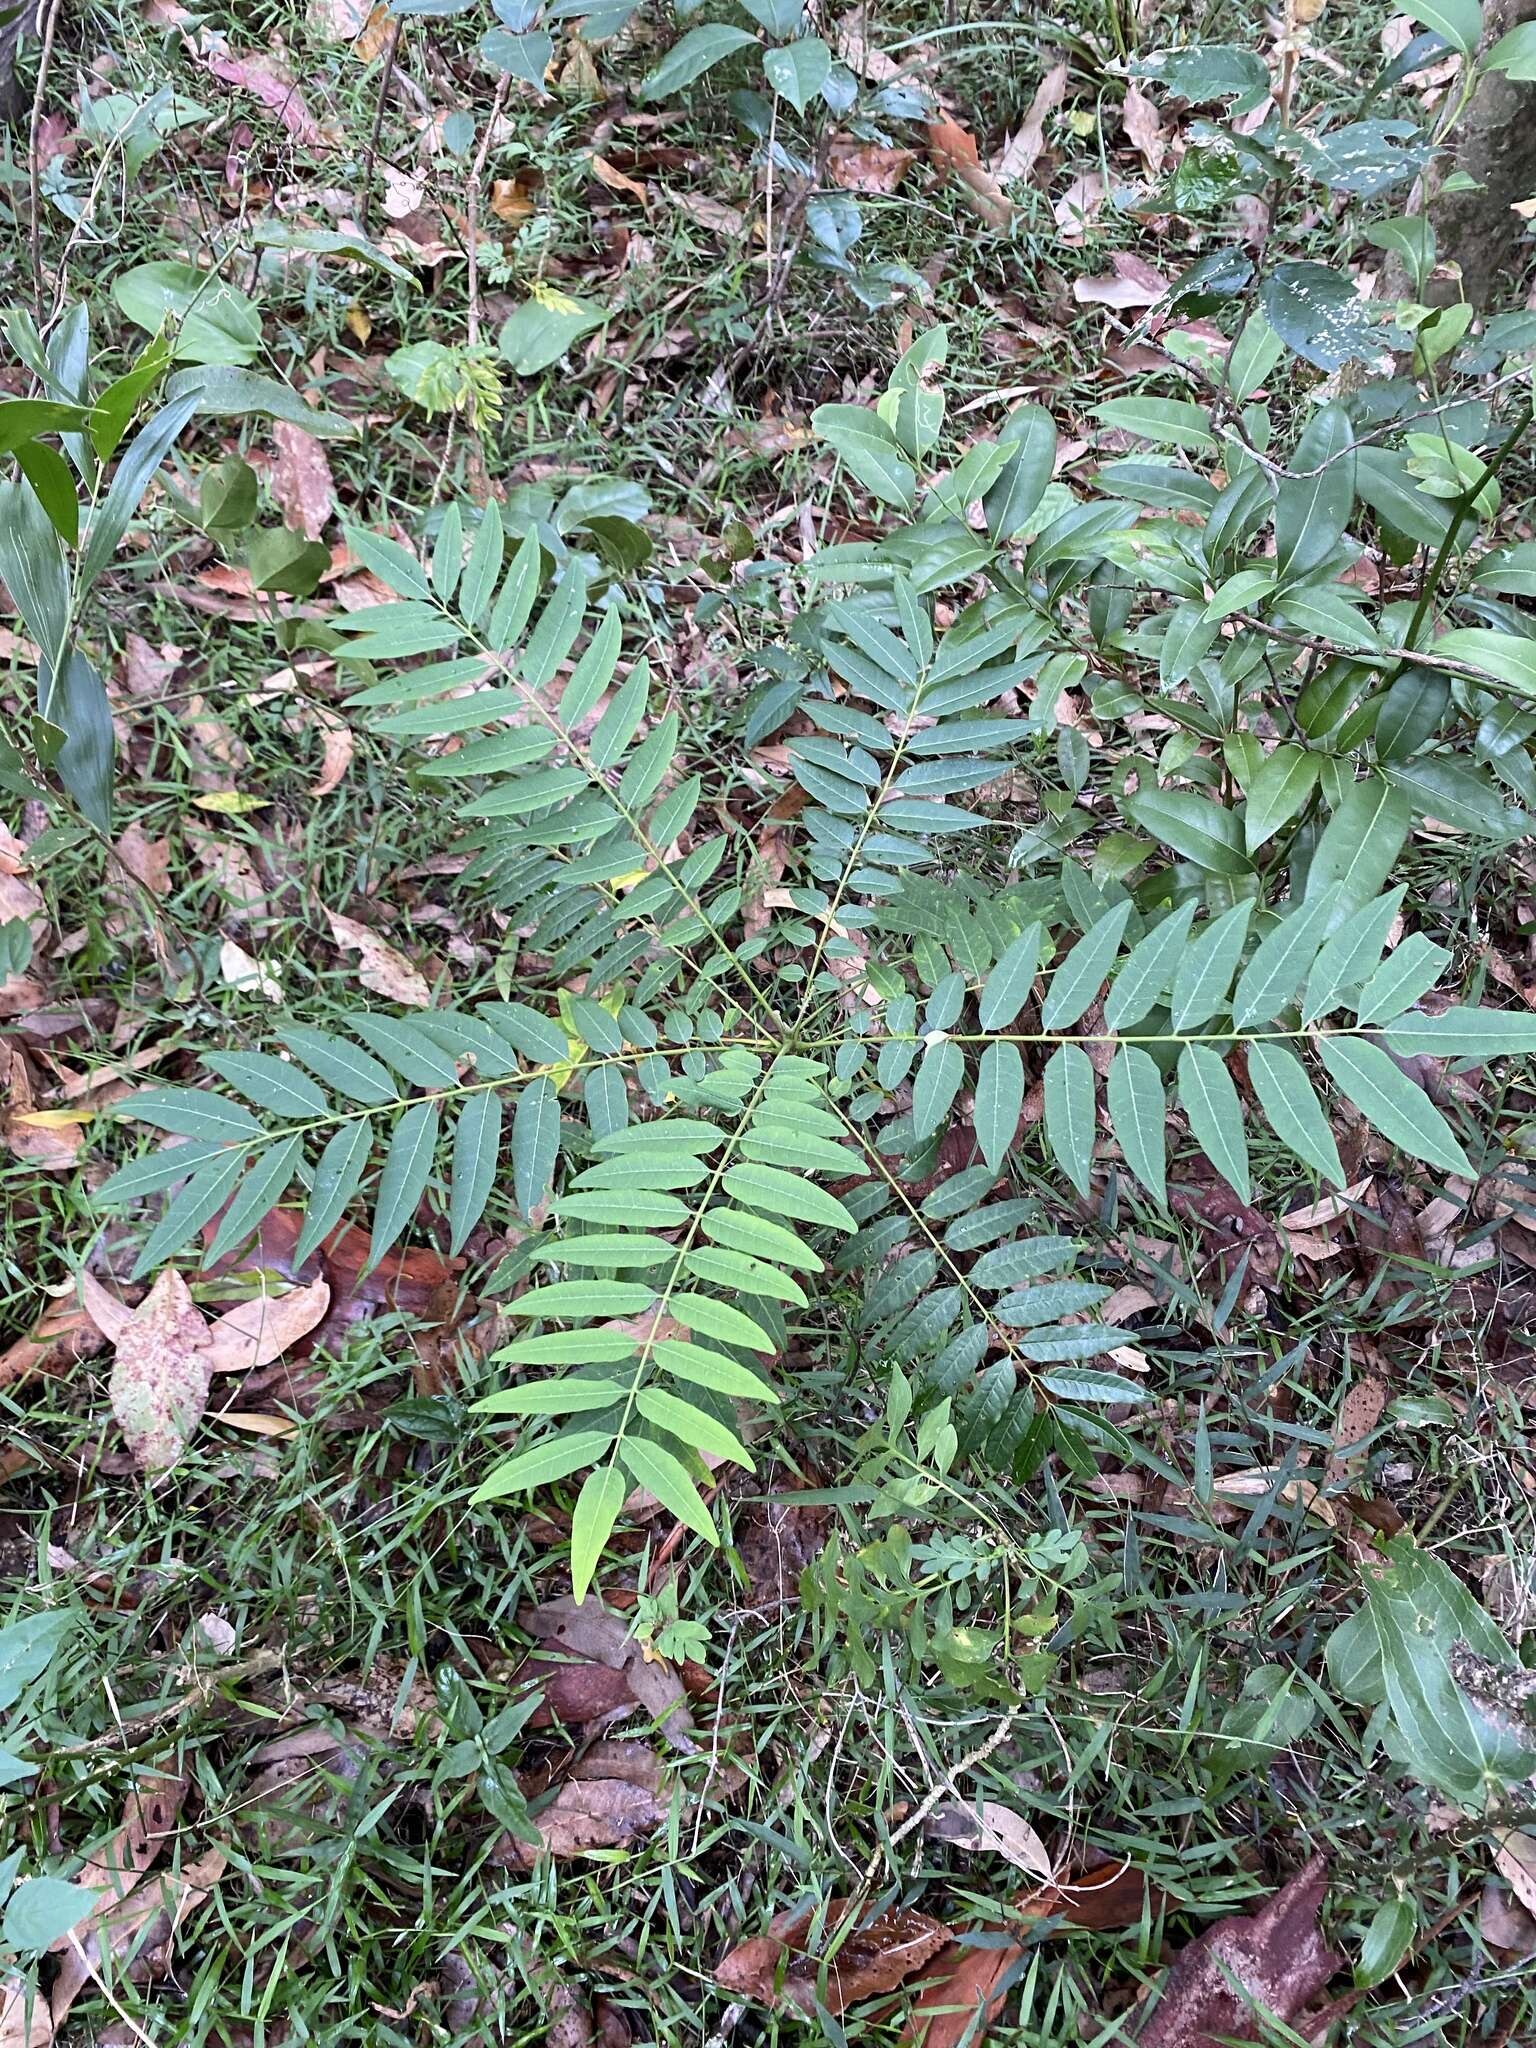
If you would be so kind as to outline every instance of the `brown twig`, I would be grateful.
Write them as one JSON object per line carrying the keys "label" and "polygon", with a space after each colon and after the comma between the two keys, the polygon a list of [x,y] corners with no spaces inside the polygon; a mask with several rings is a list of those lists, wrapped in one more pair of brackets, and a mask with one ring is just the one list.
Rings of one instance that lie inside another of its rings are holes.
{"label": "brown twig", "polygon": [[63,0],[49,0],[43,28],[38,70],[30,116],[28,160],[29,210],[29,252],[32,271],[35,311],[40,326],[44,318],[41,219],[40,144],[42,119],[55,35]]}
{"label": "brown twig", "polygon": [[392,22],[384,59],[373,123],[364,159],[361,190],[358,204],[359,230],[365,237],[368,232],[373,176],[388,95],[394,75],[397,51],[403,23],[402,17],[396,16]]}

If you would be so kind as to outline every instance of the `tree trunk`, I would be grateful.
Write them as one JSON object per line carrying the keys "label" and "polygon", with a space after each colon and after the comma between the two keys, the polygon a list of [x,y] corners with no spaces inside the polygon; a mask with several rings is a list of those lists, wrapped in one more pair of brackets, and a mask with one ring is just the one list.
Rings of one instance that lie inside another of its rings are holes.
{"label": "tree trunk", "polygon": [[[1511,210],[1516,202],[1536,196],[1536,85],[1511,81],[1501,72],[1485,72],[1460,123],[1455,141],[1455,169],[1474,179],[1482,189],[1463,191],[1432,190],[1428,213],[1437,238],[1439,258],[1459,265],[1465,298],[1485,313],[1521,303],[1521,288],[1533,251],[1525,219]],[[1484,0],[1484,51],[1513,26],[1536,18],[1536,0]]]}

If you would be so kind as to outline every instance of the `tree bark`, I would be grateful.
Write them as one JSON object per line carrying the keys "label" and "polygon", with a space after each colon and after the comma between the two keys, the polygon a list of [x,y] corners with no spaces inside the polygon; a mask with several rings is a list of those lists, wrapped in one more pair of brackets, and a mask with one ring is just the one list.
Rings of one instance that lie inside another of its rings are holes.
{"label": "tree bark", "polygon": [[[1459,265],[1464,296],[1483,313],[1521,303],[1521,288],[1536,247],[1528,238],[1530,224],[1512,210],[1514,203],[1536,196],[1536,84],[1513,82],[1500,72],[1484,73],[1462,118],[1455,141],[1455,169],[1475,180],[1482,189],[1463,191],[1432,190],[1428,208],[1441,260]],[[1536,0],[1484,0],[1484,51],[1513,26],[1536,19]]]}

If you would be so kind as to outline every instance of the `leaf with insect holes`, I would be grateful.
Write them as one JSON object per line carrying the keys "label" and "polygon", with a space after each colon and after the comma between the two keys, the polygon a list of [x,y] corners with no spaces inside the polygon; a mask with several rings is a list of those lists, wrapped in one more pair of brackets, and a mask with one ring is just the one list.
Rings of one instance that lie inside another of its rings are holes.
{"label": "leaf with insect holes", "polygon": [[207,1404],[211,1379],[210,1332],[179,1271],[167,1266],[118,1336],[109,1385],[113,1411],[135,1462],[146,1472],[162,1473],[176,1464]]}

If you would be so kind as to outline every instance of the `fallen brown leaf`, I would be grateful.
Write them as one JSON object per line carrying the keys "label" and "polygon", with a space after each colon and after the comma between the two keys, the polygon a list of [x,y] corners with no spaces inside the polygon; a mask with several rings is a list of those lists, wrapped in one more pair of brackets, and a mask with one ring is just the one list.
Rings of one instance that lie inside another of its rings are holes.
{"label": "fallen brown leaf", "polygon": [[356,951],[360,956],[358,978],[363,986],[405,1006],[426,1008],[432,1004],[432,990],[424,976],[395,948],[382,939],[368,926],[327,908],[325,913],[336,943],[345,951]]}
{"label": "fallen brown leaf", "polygon": [[1138,309],[1153,305],[1165,296],[1169,288],[1168,280],[1150,264],[1128,252],[1116,252],[1111,256],[1112,270],[1108,275],[1090,279],[1080,278],[1073,285],[1073,296],[1080,304],[1102,304],[1118,310]]}
{"label": "fallen brown leaf", "polygon": [[328,141],[320,125],[310,111],[290,73],[277,57],[231,51],[209,50],[200,59],[215,79],[252,94],[275,115],[283,127],[297,141],[311,148],[325,148]]}
{"label": "fallen brown leaf", "polygon": [[593,173],[604,186],[613,191],[625,193],[645,203],[648,197],[646,186],[611,163],[595,151],[589,159]]}
{"label": "fallen brown leaf", "polygon": [[1163,1981],[1157,2000],[1135,2036],[1139,2048],[1222,2048],[1225,2042],[1253,2035],[1261,2011],[1294,2026],[1343,1964],[1327,1946],[1317,1923],[1326,1888],[1327,1861],[1318,1855],[1254,1913],[1228,1917],[1192,1941],[1179,1953]]}
{"label": "fallen brown leaf", "polygon": [[[811,1905],[777,1914],[763,1934],[749,1939],[729,1953],[716,1970],[716,1981],[727,1991],[767,2004],[788,2003],[810,2014],[820,2000],[835,2018],[856,2002],[893,1991],[950,1944],[950,1933],[935,1918],[911,1909],[888,1909],[849,1933],[824,1965],[823,1956],[853,1904],[848,1898],[831,1900],[821,1921],[818,1954],[805,1949],[817,1914]],[[824,1999],[820,1984],[822,1967],[827,1971]]]}
{"label": "fallen brown leaf", "polygon": [[515,177],[492,181],[490,210],[495,218],[509,224],[520,222],[531,217],[536,209],[533,184],[527,178]]}
{"label": "fallen brown leaf", "polygon": [[533,1818],[541,1840],[538,1846],[518,1840],[511,1845],[511,1860],[519,1867],[531,1870],[543,1854],[565,1859],[598,1848],[620,1847],[651,1833],[666,1820],[671,1798],[661,1787],[659,1767],[652,1752],[643,1743],[598,1743],[587,1750],[580,1767],[582,1775],[569,1777]]}
{"label": "fallen brown leaf", "polygon": [[1122,110],[1122,126],[1126,135],[1141,156],[1149,175],[1156,176],[1161,168],[1168,146],[1169,139],[1154,104],[1133,85],[1127,85]]}
{"label": "fallen brown leaf", "polygon": [[318,1277],[308,1284],[279,1294],[256,1297],[225,1312],[210,1326],[209,1365],[212,1372],[247,1371],[271,1362],[322,1322],[330,1306],[331,1290],[327,1280]]}
{"label": "fallen brown leaf", "polygon": [[1068,77],[1068,66],[1063,62],[1052,67],[1042,80],[1023,124],[1006,146],[992,167],[997,181],[1004,186],[1027,179],[1044,149],[1045,120],[1064,103]]}
{"label": "fallen brown leaf", "polygon": [[991,1932],[969,1941],[952,1941],[941,1951],[917,1987],[917,1995],[903,2027],[901,2041],[915,2048],[979,2048],[992,2021],[997,2018],[1005,1993],[999,1988],[1005,1975],[1026,1951],[1001,1933]]}
{"label": "fallen brown leaf", "polygon": [[842,189],[872,194],[890,194],[896,190],[908,168],[916,159],[916,151],[854,141],[846,136],[833,140],[828,159],[828,174],[831,182]]}
{"label": "fallen brown leaf", "polygon": [[168,1267],[159,1274],[149,1294],[119,1328],[109,1386],[112,1407],[135,1463],[148,1472],[164,1472],[176,1464],[206,1406],[210,1384],[209,1329],[178,1270]]}
{"label": "fallen brown leaf", "polygon": [[962,182],[973,210],[990,225],[999,228],[1005,227],[1012,218],[1012,205],[994,173],[981,162],[976,140],[964,126],[946,114],[926,123],[929,154],[936,166],[951,173]]}
{"label": "fallen brown leaf", "polygon": [[270,489],[287,526],[313,540],[319,539],[335,505],[334,481],[324,443],[295,423],[277,421],[272,430],[276,454],[269,473]]}
{"label": "fallen brown leaf", "polygon": [[337,714],[322,707],[314,707],[316,720],[322,731],[322,760],[320,773],[310,788],[310,795],[317,797],[332,793],[346,776],[355,754],[355,734]]}
{"label": "fallen brown leaf", "polygon": [[149,839],[138,822],[134,822],[127,827],[114,844],[113,851],[120,865],[154,897],[163,898],[170,892],[169,866],[170,844],[168,839]]}
{"label": "fallen brown leaf", "polygon": [[984,1801],[976,1808],[956,1802],[945,1802],[936,1807],[924,1825],[924,1834],[964,1849],[1001,1854],[1012,1863],[1051,1884],[1056,1872],[1049,1852],[1033,1827],[1012,1809],[997,1802]]}

